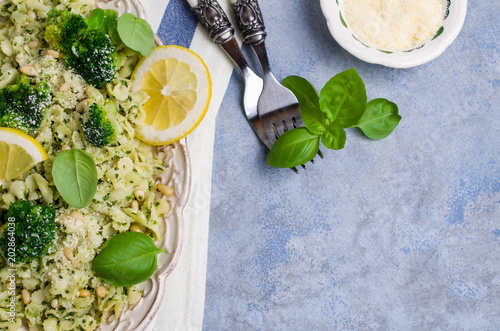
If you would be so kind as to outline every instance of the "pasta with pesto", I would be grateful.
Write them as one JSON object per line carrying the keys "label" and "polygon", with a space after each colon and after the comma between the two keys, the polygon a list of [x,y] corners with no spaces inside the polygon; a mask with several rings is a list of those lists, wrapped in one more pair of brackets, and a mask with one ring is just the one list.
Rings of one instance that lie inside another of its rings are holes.
{"label": "pasta with pesto", "polygon": [[[0,330],[17,330],[24,324],[31,330],[94,330],[112,315],[119,316],[126,306],[136,304],[143,295],[137,286],[117,287],[108,284],[95,275],[92,269],[92,261],[106,240],[133,227],[157,240],[161,234],[160,218],[168,213],[171,207],[156,188],[155,178],[166,169],[164,152],[159,151],[135,138],[133,122],[145,117],[141,107],[147,97],[140,93],[133,95],[130,91],[132,72],[141,56],[123,46],[116,49],[122,61],[115,78],[101,88],[90,85],[80,76],[67,68],[58,58],[51,55],[48,44],[44,39],[44,23],[50,8],[67,9],[86,18],[95,7],[94,0],[8,0],[0,4],[0,88],[12,85],[21,73],[20,68],[28,65],[35,73],[31,78],[36,82],[45,81],[50,87],[53,98],[40,128],[34,136],[50,157],[14,180],[4,182],[0,188],[0,214],[5,213],[11,203],[21,199],[55,207],[57,228],[56,238],[47,255],[29,262],[16,265],[15,291],[16,319],[9,321],[10,297],[7,286],[11,269],[4,258],[0,256]],[[73,148],[87,151],[95,159],[99,181],[96,195],[89,206],[78,210],[68,205],[59,195],[52,177],[52,162],[60,151]],[[116,110],[116,142],[101,149],[86,142],[82,127],[83,109],[92,103],[112,105]]]}

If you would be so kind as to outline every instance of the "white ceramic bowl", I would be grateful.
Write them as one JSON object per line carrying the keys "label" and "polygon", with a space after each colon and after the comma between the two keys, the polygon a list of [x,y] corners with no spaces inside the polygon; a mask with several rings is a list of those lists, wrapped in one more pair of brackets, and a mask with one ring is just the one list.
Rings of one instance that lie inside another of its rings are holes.
{"label": "white ceramic bowl", "polygon": [[356,57],[366,62],[373,63],[395,68],[406,68],[418,66],[432,60],[442,54],[447,47],[453,42],[459,33],[463,25],[465,19],[467,6],[467,0],[442,0],[446,10],[445,17],[441,27],[435,36],[412,48],[399,51],[383,51],[360,41],[348,27],[343,18],[343,6],[344,0],[321,0],[321,8],[326,19],[330,32],[339,45]]}

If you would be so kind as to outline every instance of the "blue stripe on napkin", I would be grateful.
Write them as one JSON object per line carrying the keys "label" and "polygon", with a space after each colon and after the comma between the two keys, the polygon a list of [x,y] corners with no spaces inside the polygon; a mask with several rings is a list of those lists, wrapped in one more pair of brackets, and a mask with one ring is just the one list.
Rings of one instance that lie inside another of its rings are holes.
{"label": "blue stripe on napkin", "polygon": [[191,7],[186,0],[170,0],[168,4],[156,35],[158,35],[165,45],[177,45],[189,48],[194,35],[197,24],[197,21],[191,11]]}

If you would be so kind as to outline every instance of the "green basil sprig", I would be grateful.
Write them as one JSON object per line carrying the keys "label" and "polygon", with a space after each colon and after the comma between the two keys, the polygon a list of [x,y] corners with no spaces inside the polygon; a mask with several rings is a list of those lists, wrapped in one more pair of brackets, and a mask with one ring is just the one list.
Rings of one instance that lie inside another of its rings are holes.
{"label": "green basil sprig", "polygon": [[298,166],[312,160],[318,151],[320,141],[326,148],[337,150],[345,148],[346,138],[345,128],[352,128],[357,127],[368,137],[372,139],[383,139],[392,133],[401,119],[397,105],[385,99],[375,99],[367,103],[367,97],[364,83],[354,67],[336,75],[327,82],[319,93],[310,82],[300,76],[291,76],[283,79],[283,85],[290,89],[298,99],[305,128],[296,128],[288,131],[281,135],[271,149],[266,162],[272,166],[285,168]]}
{"label": "green basil sprig", "polygon": [[398,108],[396,104],[385,99],[380,98],[369,101],[362,116],[354,127],[360,128],[366,136],[372,139],[382,139],[388,136],[396,127],[401,119],[401,117],[398,113]]}
{"label": "green basil sprig", "polygon": [[296,96],[299,102],[301,110],[301,116],[306,127],[313,133],[320,135],[326,131],[326,127],[330,124],[330,120],[328,120],[326,113],[316,110],[320,109],[319,100],[319,93],[311,83],[302,77],[296,76],[289,76],[283,80],[283,85],[290,89]]}
{"label": "green basil sprig", "polygon": [[319,102],[320,106],[319,111],[326,113],[327,117],[333,122],[337,122],[341,127],[346,128],[356,124],[357,121],[362,115],[366,106],[367,99],[365,85],[358,73],[353,67],[336,75],[327,82],[320,92]]}
{"label": "green basil sprig", "polygon": [[112,42],[116,44],[120,43],[120,38],[117,31],[118,11],[110,9],[95,8],[85,20],[89,28],[107,34],[110,38]]}
{"label": "green basil sprig", "polygon": [[93,199],[97,189],[98,176],[95,162],[90,154],[83,150],[74,149],[61,152],[55,158],[53,163],[52,174],[55,185],[61,196],[68,204],[76,208],[83,208],[89,205]]}
{"label": "green basil sprig", "polygon": [[85,20],[89,28],[102,32],[108,35],[113,43],[117,44],[122,43],[126,46],[134,51],[139,53],[144,56],[149,56],[156,45],[154,32],[148,22],[144,19],[135,17],[134,14],[126,13],[118,17],[118,11],[111,9],[107,9],[95,8]]}
{"label": "green basil sprig", "polygon": [[149,56],[155,47],[155,38],[153,30],[147,21],[141,18],[138,18],[129,13],[125,13],[118,19],[117,30],[121,40],[128,47],[144,56]]}
{"label": "green basil sprig", "polygon": [[96,275],[111,285],[123,287],[130,286],[140,283],[148,279],[155,271],[157,264],[157,255],[161,252],[165,252],[165,249],[158,249],[152,239],[145,234],[136,232],[124,232],[113,237],[106,242],[101,250],[93,261],[93,267]]}
{"label": "green basil sprig", "polygon": [[290,130],[282,134],[279,139],[275,142],[272,148],[273,152],[268,155],[267,162],[270,166],[280,167],[284,164],[289,165],[286,167],[293,167],[298,166],[312,159],[318,151],[319,147],[319,140],[316,135],[305,128],[299,128]]}

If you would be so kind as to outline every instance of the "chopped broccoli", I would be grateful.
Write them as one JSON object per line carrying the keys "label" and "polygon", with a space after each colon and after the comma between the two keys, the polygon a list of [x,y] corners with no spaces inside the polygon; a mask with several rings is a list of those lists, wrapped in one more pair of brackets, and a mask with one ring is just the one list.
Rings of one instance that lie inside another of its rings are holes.
{"label": "chopped broccoli", "polygon": [[87,118],[83,125],[83,129],[86,140],[97,147],[102,148],[113,143],[116,139],[116,131],[114,118],[114,114],[107,109],[95,103],[93,103],[89,108],[86,116]]}
{"label": "chopped broccoli", "polygon": [[[11,204],[5,216],[6,222],[2,236],[0,239],[0,247],[2,247],[5,257],[12,256],[6,252],[10,252],[7,247],[11,247],[15,248],[14,263],[20,263],[30,262],[47,254],[50,247],[54,241],[56,233],[55,212],[54,208],[50,206],[37,205],[33,206],[29,201],[21,199]],[[13,222],[15,226],[9,226]]]}
{"label": "chopped broccoli", "polygon": [[67,66],[83,77],[90,84],[99,87],[113,79],[117,70],[117,57],[114,46],[107,34],[97,30],[89,28],[85,20],[82,16],[72,13],[68,10],[60,10],[53,8],[49,12],[47,21],[45,39],[52,48],[61,51],[63,60],[65,61]]}
{"label": "chopped broccoli", "polygon": [[114,78],[117,68],[115,64],[115,59],[113,55],[115,48],[110,41],[107,35],[95,30],[90,30],[74,44],[71,55],[66,58],[67,64],[79,74],[90,84],[100,87],[105,83],[110,81]]}
{"label": "chopped broccoli", "polygon": [[27,133],[33,133],[37,132],[41,125],[47,108],[49,107],[52,101],[52,96],[50,88],[46,82],[41,82],[32,86],[30,77],[21,74],[18,79],[16,84],[2,89],[0,89],[0,126],[18,129]]}
{"label": "chopped broccoli", "polygon": [[68,10],[60,10],[53,8],[48,12],[45,31],[45,40],[55,49],[70,53],[73,45],[78,39],[83,32],[87,29],[87,25],[83,17],[72,13]]}

